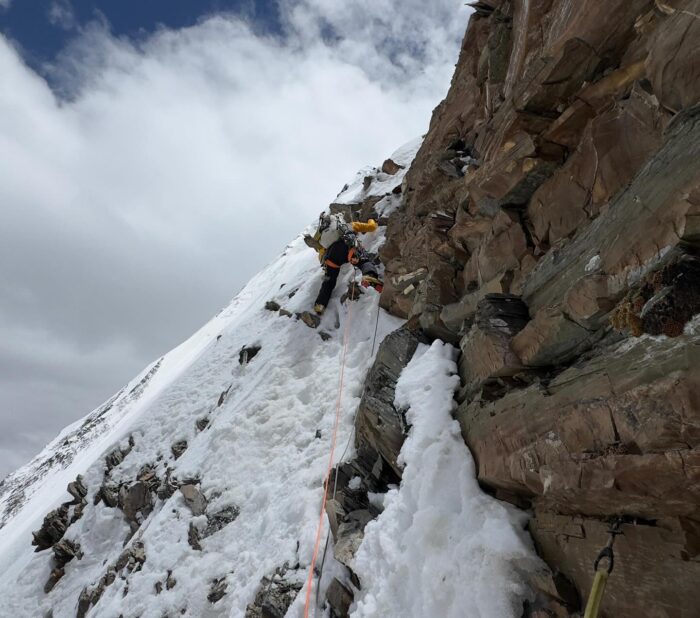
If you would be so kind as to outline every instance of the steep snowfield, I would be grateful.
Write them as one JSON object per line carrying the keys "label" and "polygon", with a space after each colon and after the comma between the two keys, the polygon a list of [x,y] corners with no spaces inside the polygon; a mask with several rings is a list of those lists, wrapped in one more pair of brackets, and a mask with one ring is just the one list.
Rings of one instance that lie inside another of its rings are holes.
{"label": "steep snowfield", "polygon": [[[103,480],[105,451],[132,435],[135,445],[122,464],[112,471],[111,480],[133,480],[144,463],[156,464],[160,475],[169,464],[178,478],[198,478],[212,510],[233,504],[241,509],[238,519],[202,542],[203,552],[194,551],[186,541],[192,515],[179,492],[157,506],[136,535],[145,543],[146,561],[141,571],[132,573],[127,584],[118,578],[104,594],[90,616],[177,616],[184,607],[188,616],[242,616],[255,594],[261,579],[283,564],[310,563],[333,422],[343,327],[349,311],[353,312],[346,366],[342,421],[338,438],[340,445],[347,443],[364,375],[369,366],[378,295],[370,289],[357,303],[343,306],[338,300],[354,273],[348,269],[318,330],[264,308],[266,301],[274,300],[291,312],[307,310],[320,286],[321,272],[315,255],[299,238],[270,266],[253,279],[223,312],[186,343],[167,355],[139,397],[120,408],[115,403],[107,413],[109,429],[75,457],[70,467],[47,475],[33,496],[0,532],[0,593],[3,599],[3,615],[40,616],[52,608],[54,617],[74,616],[78,597],[85,583],[96,583],[108,564],[116,561],[129,530],[120,511],[92,501]],[[32,554],[30,530],[38,529],[45,514],[66,498],[65,485],[81,471],[89,491],[86,514],[68,529],[65,537],[79,542],[85,557],[68,563],[65,576],[47,596],[42,590],[50,572],[50,551]],[[227,594],[215,605],[206,600],[211,580],[227,577]],[[379,340],[401,322],[383,313],[379,321]],[[178,585],[156,597],[154,584],[165,579],[168,569]],[[240,349],[257,344],[262,350],[245,366],[239,364]],[[175,462],[169,446],[180,440],[188,440],[187,451]],[[207,415],[212,419],[207,429],[197,434],[194,421]],[[325,331],[332,337],[324,342],[318,331]],[[227,391],[224,403],[216,407],[221,393]]]}
{"label": "steep snowfield", "polygon": [[[355,273],[346,266],[320,327],[314,331],[293,315],[310,308],[323,277],[315,254],[298,237],[220,313],[190,339],[147,368],[111,400],[65,431],[28,465],[8,477],[0,488],[0,616],[73,618],[82,589],[94,587],[128,547],[142,542],[146,558],[140,569],[122,569],[88,615],[109,618],[244,616],[264,577],[287,565],[287,578],[302,583],[311,560],[332,433],[345,326],[350,322],[337,456],[351,443],[353,417],[372,358],[374,326],[378,315],[377,344],[403,322],[378,310],[378,294],[369,288],[357,302],[339,303]],[[356,559],[364,585],[350,614],[377,618],[449,616],[508,618],[513,602],[523,596],[518,568],[533,557],[521,534],[521,521],[503,506],[479,492],[470,456],[450,415],[455,380],[452,348],[438,343],[418,354],[401,377],[396,402],[407,409],[413,428],[402,453],[407,470],[403,483],[385,497],[386,511],[367,528],[367,538]],[[196,483],[208,501],[207,515],[231,506],[241,510],[236,519],[202,540],[200,551],[187,540],[191,525],[206,527],[207,516],[193,514],[180,491],[157,500],[132,537],[123,511],[95,498],[103,482],[132,484],[148,464],[161,480],[167,476]],[[31,531],[39,529],[46,514],[69,499],[65,486],[81,473],[88,491],[84,515],[69,527],[63,538],[79,543],[83,558],[69,561],[64,575],[49,593],[43,592],[52,568],[52,550],[33,553]],[[390,181],[375,169],[369,191],[355,183],[342,198],[347,202],[365,198],[367,193],[388,191],[402,180],[404,169]],[[131,439],[133,447],[121,462],[107,471],[105,456]],[[410,143],[391,157],[407,168],[419,142]],[[334,574],[347,580],[329,550],[322,588]],[[384,239],[383,229],[362,238],[368,249],[375,250]],[[304,588],[286,615],[303,616]],[[241,350],[252,345],[261,349],[246,363],[241,363]],[[215,580],[226,593],[214,602],[207,598]],[[170,447],[185,440],[188,449],[177,459]],[[292,316],[264,307],[273,300]]]}

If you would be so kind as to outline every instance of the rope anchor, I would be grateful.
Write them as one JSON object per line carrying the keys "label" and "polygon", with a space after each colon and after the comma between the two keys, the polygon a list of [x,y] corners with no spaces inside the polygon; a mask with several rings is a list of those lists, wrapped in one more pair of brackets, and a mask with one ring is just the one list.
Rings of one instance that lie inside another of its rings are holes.
{"label": "rope anchor", "polygon": [[[584,618],[597,618],[598,616],[607,580],[614,567],[614,554],[613,547],[616,536],[622,534],[621,527],[622,520],[618,518],[612,522],[612,524],[608,531],[610,536],[606,546],[603,547],[594,561],[594,569],[595,575],[586,606]],[[601,563],[607,560],[607,567],[601,568]]]}

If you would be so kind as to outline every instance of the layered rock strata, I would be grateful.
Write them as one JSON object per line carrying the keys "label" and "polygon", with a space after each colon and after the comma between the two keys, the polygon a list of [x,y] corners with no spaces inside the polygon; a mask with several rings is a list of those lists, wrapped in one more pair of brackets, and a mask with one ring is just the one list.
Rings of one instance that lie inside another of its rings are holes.
{"label": "layered rock strata", "polygon": [[[476,3],[447,98],[434,111],[428,134],[402,184],[403,207],[391,215],[382,257],[387,269],[381,305],[430,337],[440,337],[461,347],[458,420],[477,461],[480,483],[493,494],[534,511],[530,528],[540,553],[560,581],[571,580],[580,606],[591,585],[593,560],[607,539],[608,520],[620,518],[623,532],[616,542],[617,560],[602,615],[621,617],[646,615],[652,606],[655,616],[692,616],[700,602],[694,581],[700,581],[700,376],[697,315],[700,311],[700,28],[699,0],[615,0],[604,3],[593,0],[492,0]],[[566,609],[540,611],[574,616],[576,609],[569,596]]]}

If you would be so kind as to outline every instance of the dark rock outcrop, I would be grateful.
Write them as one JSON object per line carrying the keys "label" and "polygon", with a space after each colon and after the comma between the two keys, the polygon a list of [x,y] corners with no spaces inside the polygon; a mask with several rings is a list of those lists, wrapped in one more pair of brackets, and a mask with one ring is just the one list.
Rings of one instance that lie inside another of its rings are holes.
{"label": "dark rock outcrop", "polygon": [[349,610],[354,598],[353,592],[336,578],[333,578],[326,592],[326,597],[332,613],[333,618],[347,618],[349,615]]}
{"label": "dark rock outcrop", "polygon": [[145,548],[143,542],[139,540],[133,540],[122,552],[115,563],[108,566],[106,570],[97,583],[93,586],[87,586],[82,590],[78,600],[76,618],[84,618],[90,610],[90,608],[95,606],[99,601],[104,593],[104,591],[116,581],[117,577],[126,574],[140,571],[146,560]]}
{"label": "dark rock outcrop", "polygon": [[334,540],[334,554],[336,559],[351,570],[354,556],[364,536],[364,529],[367,523],[379,515],[380,510],[369,501],[368,493],[385,493],[390,485],[400,483],[401,469],[397,461],[408,427],[400,411],[395,408],[394,401],[396,383],[403,368],[409,363],[423,337],[407,328],[401,328],[388,335],[380,345],[373,365],[368,373],[355,422],[355,438],[356,454],[353,460],[339,464],[332,472],[329,481],[329,494],[326,507]]}
{"label": "dark rock outcrop", "polygon": [[290,606],[303,586],[304,572],[284,566],[276,570],[270,577],[263,577],[254,601],[246,607],[245,618],[284,618]]}
{"label": "dark rock outcrop", "polygon": [[51,548],[53,549],[53,568],[44,588],[46,594],[51,591],[64,574],[64,566],[74,558],[81,559],[83,555],[79,542],[63,538],[70,525],[82,517],[84,508],[87,503],[86,498],[88,490],[79,474],[74,481],[68,484],[67,491],[73,498],[50,512],[45,516],[40,529],[31,533],[33,537],[32,545],[36,547],[36,552]]}
{"label": "dark rock outcrop", "polygon": [[207,599],[210,603],[214,604],[221,600],[225,595],[228,587],[228,583],[224,577],[213,580],[211,583],[209,591],[207,595]]}
{"label": "dark rock outcrop", "polygon": [[[404,418],[394,406],[394,398],[395,386],[402,369],[408,364],[421,340],[421,336],[405,328],[395,331],[386,337],[378,349],[376,359],[366,378],[362,397],[356,419],[355,446],[370,448],[400,477],[401,470],[396,460],[404,440],[407,426]],[[376,461],[367,461],[364,467],[371,469]]]}
{"label": "dark rock outcrop", "polygon": [[[236,520],[241,511],[237,506],[231,505],[219,510],[211,514],[207,513],[206,517],[207,520],[205,525],[198,525],[193,522],[190,525],[188,531],[188,543],[194,550],[202,551],[201,541],[219,531],[229,524]],[[202,513],[193,511],[194,515],[201,514],[205,511],[202,508]]]}
{"label": "dark rock outcrop", "polygon": [[248,364],[260,351],[261,347],[257,345],[252,345],[248,346],[244,346],[240,351],[239,354],[239,364],[244,365]]}
{"label": "dark rock outcrop", "polygon": [[188,442],[185,440],[180,440],[176,442],[171,446],[171,452],[176,460],[177,459],[182,456],[188,447]]}

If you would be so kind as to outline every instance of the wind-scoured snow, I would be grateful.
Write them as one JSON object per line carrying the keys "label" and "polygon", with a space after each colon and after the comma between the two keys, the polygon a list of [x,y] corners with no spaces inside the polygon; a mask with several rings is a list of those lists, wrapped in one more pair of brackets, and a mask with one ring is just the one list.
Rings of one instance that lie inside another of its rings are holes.
{"label": "wind-scoured snow", "polygon": [[390,490],[383,501],[385,509],[377,520],[369,523],[355,561],[356,571],[364,585],[351,616],[358,617],[518,618],[522,613],[522,600],[528,596],[523,574],[542,567],[523,528],[526,519],[523,513],[484,494],[478,486],[473,459],[461,436],[459,424],[450,416],[454,406],[453,393],[459,384],[454,348],[438,340],[429,347],[422,344],[398,380],[395,398],[396,408],[407,409],[406,416],[411,428],[398,460],[405,466],[400,488]]}
{"label": "wind-scoured snow", "polygon": [[[393,153],[389,158],[402,168],[395,175],[388,174],[375,167],[365,167],[358,171],[354,179],[347,185],[343,189],[335,199],[334,204],[357,204],[368,198],[386,196],[387,201],[394,189],[401,185],[403,179],[418,151],[423,140],[422,136],[411,141]],[[371,182],[368,187],[365,187],[365,178],[370,178]],[[390,214],[381,206],[379,214]]]}

